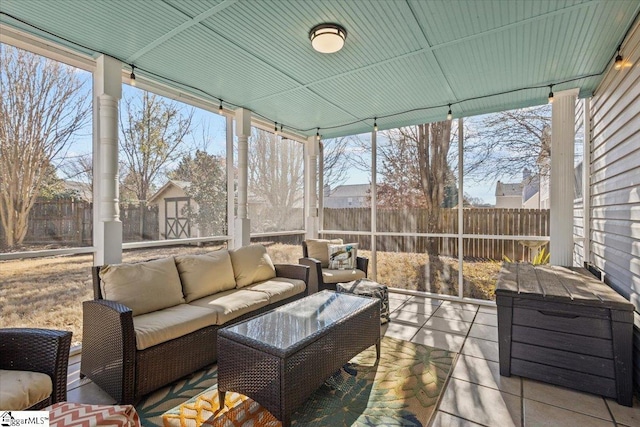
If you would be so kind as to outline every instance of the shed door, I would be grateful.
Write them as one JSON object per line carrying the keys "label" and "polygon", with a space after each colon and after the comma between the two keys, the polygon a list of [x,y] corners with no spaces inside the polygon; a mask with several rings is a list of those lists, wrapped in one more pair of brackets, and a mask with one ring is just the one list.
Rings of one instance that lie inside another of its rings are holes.
{"label": "shed door", "polygon": [[190,197],[179,197],[175,198],[165,198],[165,227],[166,239],[172,239],[187,238],[191,237],[190,222],[187,215],[190,205]]}

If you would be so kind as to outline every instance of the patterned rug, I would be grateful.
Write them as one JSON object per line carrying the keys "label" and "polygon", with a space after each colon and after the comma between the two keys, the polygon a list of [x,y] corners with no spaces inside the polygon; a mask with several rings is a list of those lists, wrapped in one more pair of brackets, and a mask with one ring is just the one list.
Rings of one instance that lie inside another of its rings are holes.
{"label": "patterned rug", "polygon": [[[375,365],[375,348],[371,347],[354,358],[324,383],[292,416],[292,425],[304,426],[427,426],[450,372],[455,353],[405,341],[384,337],[381,344],[381,360]],[[276,427],[282,425],[271,414],[254,401],[236,393],[227,393],[223,410],[219,409],[217,390],[217,372],[215,366],[157,391],[143,399],[136,407],[143,426],[271,426]]]}

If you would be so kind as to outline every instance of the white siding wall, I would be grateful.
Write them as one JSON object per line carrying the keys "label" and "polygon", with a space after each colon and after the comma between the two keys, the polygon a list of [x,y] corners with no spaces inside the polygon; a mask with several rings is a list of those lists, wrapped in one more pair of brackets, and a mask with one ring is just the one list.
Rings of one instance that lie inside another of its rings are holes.
{"label": "white siding wall", "polygon": [[596,91],[592,100],[591,201],[591,262],[606,272],[606,282],[636,306],[636,326],[634,343],[635,385],[640,390],[640,333],[638,329],[640,322],[640,23],[636,22],[622,47],[623,56],[632,62],[634,66],[618,71],[610,70]]}

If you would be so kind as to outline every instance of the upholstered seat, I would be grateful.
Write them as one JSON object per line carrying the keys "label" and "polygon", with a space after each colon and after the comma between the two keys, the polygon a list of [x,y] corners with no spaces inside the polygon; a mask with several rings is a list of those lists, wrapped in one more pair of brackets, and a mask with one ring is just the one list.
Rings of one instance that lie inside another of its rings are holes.
{"label": "upholstered seat", "polygon": [[66,400],[68,360],[72,333],[67,331],[62,331],[42,329],[9,328],[0,330],[0,408],[16,410],[31,410],[40,409],[57,402]]}

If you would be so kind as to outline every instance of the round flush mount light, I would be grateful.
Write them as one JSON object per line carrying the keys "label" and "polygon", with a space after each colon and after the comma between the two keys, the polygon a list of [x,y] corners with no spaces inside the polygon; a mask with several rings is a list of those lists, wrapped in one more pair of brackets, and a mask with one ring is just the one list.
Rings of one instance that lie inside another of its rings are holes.
{"label": "round flush mount light", "polygon": [[313,48],[320,53],[334,53],[340,50],[344,45],[347,35],[347,31],[342,26],[332,23],[323,23],[312,28],[309,33],[309,37]]}

